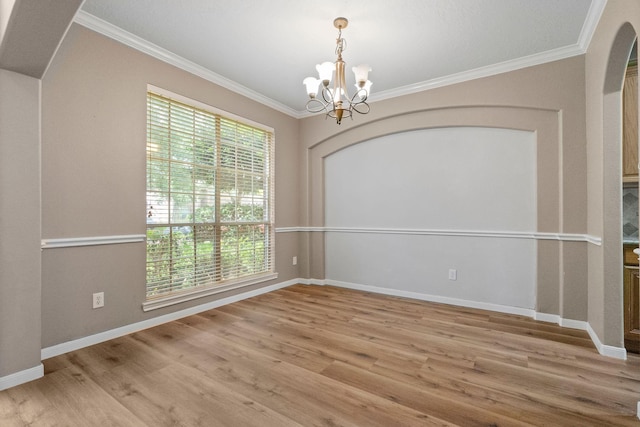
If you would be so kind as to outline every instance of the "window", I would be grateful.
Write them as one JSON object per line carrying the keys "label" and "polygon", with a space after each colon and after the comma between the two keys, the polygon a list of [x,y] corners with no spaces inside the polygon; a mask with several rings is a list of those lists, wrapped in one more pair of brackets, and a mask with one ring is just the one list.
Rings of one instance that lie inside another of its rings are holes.
{"label": "window", "polygon": [[147,98],[147,210],[146,310],[253,283],[274,278],[272,257],[274,240],[272,167],[274,138],[272,130],[238,118],[173,94],[150,88]]}

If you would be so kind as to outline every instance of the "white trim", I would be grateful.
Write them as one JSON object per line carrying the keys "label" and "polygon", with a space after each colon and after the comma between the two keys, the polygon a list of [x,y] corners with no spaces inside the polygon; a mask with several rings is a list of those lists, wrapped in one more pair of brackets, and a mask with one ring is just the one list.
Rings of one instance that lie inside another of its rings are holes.
{"label": "white trim", "polygon": [[557,324],[563,327],[587,331],[589,326],[588,322],[569,319],[564,319],[566,318],[559,317],[559,322],[557,322]]}
{"label": "white trim", "polygon": [[41,349],[41,358],[43,360],[113,339],[166,323],[232,303],[290,286],[301,282],[297,279],[293,279],[285,282],[264,287],[236,295],[174,312],[99,333]]}
{"label": "white trim", "polygon": [[368,101],[373,102],[409,95],[420,92],[492,76],[546,63],[584,54],[587,51],[576,44],[554,49],[520,58],[486,66],[417,83],[397,88],[379,92],[373,92]]}
{"label": "white trim", "polygon": [[561,321],[561,317],[559,315],[551,314],[546,313],[536,312],[534,317],[533,318],[534,320],[551,323],[557,324],[559,325]]}
{"label": "white trim", "polygon": [[558,326],[586,331],[589,335],[596,348],[601,355],[623,360],[627,360],[627,354],[624,348],[615,347],[602,344],[588,322],[569,319],[565,319],[558,315],[537,312],[531,309],[479,302],[419,293],[404,291],[388,288],[357,284],[326,279],[322,280],[312,279],[308,279],[307,284],[327,285],[387,295],[410,298],[420,300],[454,305],[459,306],[493,311],[503,313],[527,316],[537,320],[558,324]]}
{"label": "white trim", "polygon": [[277,273],[269,273],[258,277],[254,277],[219,286],[197,290],[148,301],[143,303],[142,306],[143,311],[146,312],[162,308],[203,297],[217,294],[264,282],[267,281],[277,279],[278,275]]}
{"label": "white trim", "polygon": [[295,226],[293,227],[276,227],[275,232],[277,233],[300,232],[322,232],[326,231],[324,227],[307,227]]}
{"label": "white trim", "polygon": [[285,105],[209,70],[201,66],[122,29],[80,9],[74,18],[75,22],[85,27],[157,59],[181,69],[248,98],[295,118],[302,117],[299,112]]}
{"label": "white trim", "polygon": [[627,360],[627,353],[625,348],[609,346],[602,343],[590,324],[587,323],[587,327],[586,329],[590,337],[597,349],[600,354],[606,356],[614,358],[623,360]]}
{"label": "white trim", "polygon": [[532,231],[506,231],[484,230],[457,230],[435,229],[413,229],[391,228],[370,228],[348,227],[277,227],[275,233],[288,232],[324,232],[347,233],[388,234],[425,235],[448,236],[477,237],[506,238],[524,239],[547,240],[569,241],[578,242],[587,242],[599,246],[602,244],[602,238],[585,234],[536,232]]}
{"label": "white trim", "polygon": [[[369,99],[370,103],[407,95],[427,90],[451,85],[513,71],[524,68],[585,54],[599,20],[606,4],[606,0],[593,0],[576,44],[546,51],[520,58],[446,76],[436,78],[418,83],[380,92],[374,92]],[[297,119],[308,117],[315,114],[304,111],[298,111],[188,60],[88,13],[80,9],[74,19],[76,23],[122,43],[128,46],[209,81]]]}
{"label": "white trim", "polygon": [[578,42],[579,47],[586,53],[595,31],[606,6],[607,0],[593,0],[588,11]]}
{"label": "white trim", "polygon": [[41,240],[41,248],[43,249],[88,246],[133,243],[144,242],[147,237],[143,234],[138,234],[134,235],[124,235],[104,236],[84,237],[66,238],[44,239]]}
{"label": "white trim", "polygon": [[44,376],[44,367],[42,363],[34,367],[11,374],[0,378],[0,391],[5,390],[9,388],[35,380]]}
{"label": "white trim", "polygon": [[487,303],[473,301],[428,294],[425,294],[388,288],[337,281],[329,279],[325,279],[323,284],[339,287],[393,296],[409,298],[413,299],[446,304],[479,309],[511,314],[527,316],[533,318],[536,312],[531,309]]}
{"label": "white trim", "polygon": [[[482,309],[511,314],[521,315],[575,329],[586,330],[601,355],[626,360],[626,349],[603,345],[591,327],[588,322],[564,319],[557,315],[536,312],[530,309],[478,302],[396,290],[388,288],[383,288],[324,279],[309,279],[297,278],[207,303],[174,312],[85,337],[41,349],[41,359],[43,360],[136,332],[242,300],[297,284],[320,286],[328,285],[394,296],[406,297],[420,300],[450,304],[466,307]],[[0,378],[0,390],[42,377],[44,373],[42,366]]]}
{"label": "white trim", "polygon": [[[275,233],[306,232],[324,232],[349,233],[384,234],[425,235],[448,236],[506,238],[587,242],[599,246],[603,243],[600,237],[583,234],[553,233],[525,232],[474,230],[411,229],[387,228],[328,227],[276,227]],[[123,235],[68,238],[42,239],[41,244],[42,249],[101,245],[144,242],[147,237],[143,234],[137,235]]]}

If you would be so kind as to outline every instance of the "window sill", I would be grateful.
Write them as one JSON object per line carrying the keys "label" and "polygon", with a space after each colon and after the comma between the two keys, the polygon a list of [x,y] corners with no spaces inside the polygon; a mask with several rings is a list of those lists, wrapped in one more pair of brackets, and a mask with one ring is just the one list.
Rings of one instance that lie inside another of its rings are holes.
{"label": "window sill", "polygon": [[258,276],[254,276],[250,278],[236,281],[222,285],[210,287],[180,294],[156,299],[144,302],[142,306],[143,311],[146,312],[197,299],[229,291],[275,279],[278,277],[278,273],[269,273]]}

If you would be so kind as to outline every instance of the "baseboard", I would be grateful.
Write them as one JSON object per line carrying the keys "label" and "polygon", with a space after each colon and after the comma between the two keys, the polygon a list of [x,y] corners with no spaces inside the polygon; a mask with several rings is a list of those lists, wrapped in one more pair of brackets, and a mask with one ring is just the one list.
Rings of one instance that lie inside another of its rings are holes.
{"label": "baseboard", "polygon": [[427,301],[454,305],[464,307],[480,309],[503,313],[527,316],[537,320],[557,324],[563,327],[587,331],[599,354],[618,359],[626,360],[627,356],[625,349],[602,344],[597,335],[593,330],[588,322],[562,318],[561,316],[554,314],[543,313],[530,309],[452,298],[399,290],[332,280],[328,279],[323,280],[309,279],[305,284],[322,285],[327,285],[388,295]]}
{"label": "baseboard", "polygon": [[627,360],[627,354],[625,348],[615,347],[603,344],[595,332],[592,328],[590,324],[587,323],[587,327],[586,329],[592,341],[601,355],[623,360]]}
{"label": "baseboard", "polygon": [[0,378],[0,391],[26,383],[30,381],[35,380],[44,376],[44,367],[41,362],[38,366],[14,373]]}
{"label": "baseboard", "polygon": [[41,358],[43,360],[113,339],[176,320],[239,301],[300,283],[300,279],[295,279],[264,287],[200,305],[153,318],[77,339],[41,349]]}
{"label": "baseboard", "polygon": [[[245,299],[297,284],[321,286],[327,285],[388,295],[486,310],[510,314],[521,315],[571,328],[587,331],[599,353],[606,356],[626,360],[626,349],[602,344],[588,322],[564,319],[554,314],[540,313],[530,309],[439,296],[359,284],[338,281],[326,279],[306,279],[298,278],[218,300],[139,322],[41,349],[41,356],[43,360],[149,328]],[[41,377],[44,373],[41,365],[36,373],[35,368],[0,378],[0,391],[6,383],[6,388]],[[14,375],[18,380],[14,385]]]}
{"label": "baseboard", "polygon": [[420,293],[367,285],[364,285],[338,281],[328,279],[323,281],[323,284],[339,287],[375,293],[426,301],[453,305],[486,310],[504,313],[534,317],[535,311],[530,309],[480,302]]}

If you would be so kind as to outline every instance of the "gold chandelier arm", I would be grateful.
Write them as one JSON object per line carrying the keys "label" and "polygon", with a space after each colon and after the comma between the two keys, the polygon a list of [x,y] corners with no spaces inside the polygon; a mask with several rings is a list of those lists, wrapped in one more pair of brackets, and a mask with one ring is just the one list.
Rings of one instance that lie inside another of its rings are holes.
{"label": "gold chandelier arm", "polygon": [[[366,102],[372,82],[367,80],[367,73],[372,70],[365,64],[353,68],[357,80],[356,85],[356,92],[351,98],[347,89],[345,75],[345,63],[342,58],[342,53],[346,48],[346,40],[342,38],[342,29],[347,28],[348,22],[347,18],[339,17],[334,20],[334,25],[338,30],[338,36],[336,40],[336,50],[337,60],[332,64],[328,62],[316,67],[320,73],[322,84],[320,89],[321,97],[307,88],[310,98],[306,105],[306,110],[312,113],[325,112],[327,117],[336,119],[337,124],[341,124],[343,118],[353,118],[353,113],[366,114],[370,112],[370,105]],[[333,88],[329,88],[330,76],[331,72],[335,72]],[[316,86],[312,84],[312,88],[314,91]],[[336,67],[331,71],[332,65]]]}
{"label": "gold chandelier arm", "polygon": [[317,113],[325,111],[328,111],[328,107],[332,104],[324,103],[318,99],[314,98],[309,100],[308,100],[306,104],[306,110],[311,113]]}

